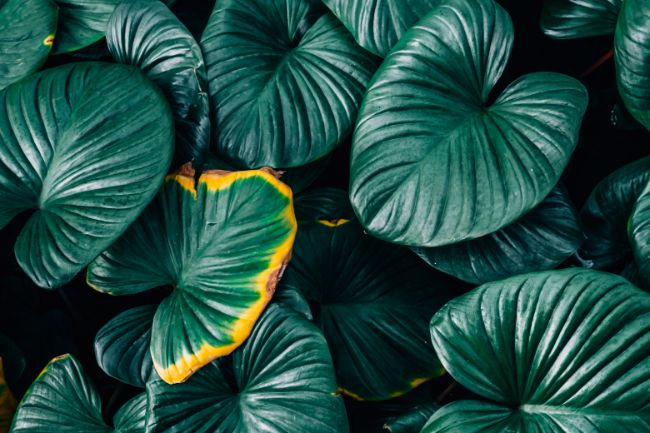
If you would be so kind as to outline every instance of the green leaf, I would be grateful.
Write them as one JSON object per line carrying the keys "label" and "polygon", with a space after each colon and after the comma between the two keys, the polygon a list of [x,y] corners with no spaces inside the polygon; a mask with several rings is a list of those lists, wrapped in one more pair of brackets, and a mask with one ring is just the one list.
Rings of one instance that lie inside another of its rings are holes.
{"label": "green leaf", "polygon": [[347,192],[336,188],[319,188],[297,196],[295,200],[295,211],[298,221],[309,221],[328,220],[335,224],[337,220],[349,220],[354,218],[355,216],[350,204]]}
{"label": "green leaf", "polygon": [[124,311],[112,319],[101,328],[95,337],[95,354],[99,367],[108,375],[128,384],[138,387],[144,387],[152,372],[153,366],[150,353],[151,329],[157,305],[145,305]]}
{"label": "green leaf", "polygon": [[334,393],[336,388],[331,358],[325,340],[316,327],[296,313],[276,305],[271,305],[256,324],[250,338],[229,357],[220,359],[207,366],[185,383],[171,386],[160,380],[148,382],[149,410],[146,432],[209,432],[220,433],[245,432],[286,433],[346,433],[348,429],[342,398]]}
{"label": "green leaf", "polygon": [[71,355],[63,355],[50,361],[28,390],[19,405],[10,432],[14,433],[51,433],[72,432],[95,433],[139,433],[143,431],[146,408],[146,397],[144,393],[127,402],[118,412],[114,419],[115,428],[109,427],[102,418],[101,401],[97,391],[86,375],[80,363]]}
{"label": "green leaf", "polygon": [[384,430],[390,433],[419,433],[432,415],[441,407],[435,403],[430,403],[417,406],[404,413],[401,415],[388,420],[383,426]]}
{"label": "green leaf", "polygon": [[453,296],[451,280],[429,268],[407,249],[380,241],[365,234],[356,220],[321,220],[300,223],[292,260],[281,281],[279,292],[289,289],[301,291],[310,303],[315,322],[323,332],[332,352],[339,386],[344,394],[359,400],[381,400],[401,395],[430,379],[443,373],[432,348],[428,343],[426,323],[434,312]]}
{"label": "green leaf", "polygon": [[201,41],[207,65],[210,96],[213,107],[218,107],[211,120],[218,135],[213,141],[216,152],[245,167],[295,167],[317,160],[333,150],[351,131],[366,86],[376,67],[376,58],[359,47],[344,26],[331,14],[323,14],[319,2],[308,0],[218,0]]}
{"label": "green leaf", "polygon": [[630,240],[634,255],[634,260],[637,266],[639,276],[645,287],[650,286],[650,183],[648,183],[637,200],[630,218],[628,227]]}
{"label": "green leaf", "polygon": [[88,46],[104,38],[108,21],[116,6],[124,0],[53,0],[59,7],[59,23],[53,51],[57,54],[72,52]]}
{"label": "green leaf", "polygon": [[115,295],[131,294],[162,286],[170,287],[171,293],[158,307],[153,320],[151,351],[156,372],[168,383],[183,382],[195,371],[218,357],[229,354],[247,338],[255,322],[272,296],[279,278],[289,259],[296,231],[291,190],[277,179],[270,170],[261,170],[237,172],[211,171],[203,172],[195,188],[193,171],[186,166],[180,173],[168,177],[159,195],[123,236],[89,266],[87,282],[97,290]]}
{"label": "green leaf", "polygon": [[44,71],[0,91],[0,215],[0,227],[4,226],[19,213],[31,209],[35,210],[20,233],[15,246],[16,257],[20,265],[35,283],[42,287],[55,288],[67,282],[119,236],[141,212],[154,195],[168,169],[173,148],[173,127],[169,107],[161,93],[134,67],[86,62],[66,65]]}
{"label": "green leaf", "polygon": [[147,401],[146,393],[143,392],[134,397],[122,406],[118,411],[113,419],[115,427],[114,433],[141,433],[145,432],[146,421]]}
{"label": "green leaf", "polygon": [[285,169],[281,169],[282,173],[281,180],[289,186],[296,195],[307,189],[310,185],[314,183],[319,176],[326,170],[332,157],[328,155],[324,157],[308,164],[297,167]]}
{"label": "green leaf", "polygon": [[494,233],[472,240],[435,248],[414,248],[415,252],[431,266],[465,281],[478,284],[528,272],[554,268],[574,254],[584,239],[578,215],[565,189],[557,185],[546,198],[535,208],[515,222]]}
{"label": "green leaf", "polygon": [[344,24],[361,46],[378,56],[385,57],[391,49],[408,29],[442,2],[440,0],[322,0]]}
{"label": "green leaf", "polygon": [[513,222],[544,199],[557,182],[575,147],[581,122],[587,103],[587,91],[577,80],[557,73],[533,73],[515,80],[491,105],[489,95],[507,63],[513,40],[512,22],[506,12],[492,0],[448,0],[406,33],[378,70],[364,98],[353,140],[351,170],[351,202],[362,224],[372,235],[391,242],[422,247],[435,247],[480,237],[493,232]]}
{"label": "green leaf", "polygon": [[615,31],[617,19],[623,2],[622,0],[545,0],[541,20],[541,29],[547,36],[558,39],[571,39],[611,34]]}
{"label": "green leaf", "polygon": [[628,238],[628,221],[632,213],[637,200],[650,180],[650,157],[646,157],[625,166],[613,172],[598,183],[588,198],[580,213],[586,237],[585,241],[578,252],[578,256],[585,267],[601,269],[617,264],[631,255],[631,248]]}
{"label": "green leaf", "polygon": [[431,320],[431,332],[433,343],[444,366],[459,383],[480,396],[494,402],[456,402],[436,412],[422,433],[445,432],[522,432],[556,433],[639,432],[650,431],[650,296],[618,276],[584,269],[564,269],[523,275],[484,285],[446,305]]}
{"label": "green leaf", "polygon": [[174,115],[176,130],[176,160],[180,164],[193,160],[200,164],[205,157],[209,146],[210,130],[208,89],[206,71],[200,47],[186,28],[165,5],[157,1],[136,0],[122,4],[116,8],[109,21],[106,36],[109,50],[115,60],[119,63],[134,65],[141,69],[153,82],[160,86],[171,105]]}
{"label": "green leaf", "polygon": [[0,5],[0,54],[0,90],[38,70],[45,61],[51,50],[57,26],[58,11],[56,6],[51,0],[8,0]]}
{"label": "green leaf", "polygon": [[614,54],[617,76],[617,81],[619,92],[624,103],[630,114],[646,128],[650,130],[650,3],[646,0],[626,0],[618,20],[615,37]]}

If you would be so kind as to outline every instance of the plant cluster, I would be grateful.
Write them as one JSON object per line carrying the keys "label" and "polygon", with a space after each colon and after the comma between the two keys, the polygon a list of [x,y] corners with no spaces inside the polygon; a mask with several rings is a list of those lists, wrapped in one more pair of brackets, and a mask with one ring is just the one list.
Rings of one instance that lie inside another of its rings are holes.
{"label": "plant cluster", "polygon": [[[589,433],[650,432],[650,179],[650,155],[627,150],[624,162],[608,162],[605,174],[589,167],[581,153],[599,106],[607,106],[606,128],[619,140],[634,134],[647,146],[650,123],[650,0],[545,0],[543,10],[525,9],[548,41],[593,38],[614,48],[584,74],[519,69],[532,55],[517,58],[518,23],[503,0],[0,0],[0,235],[6,269],[0,271],[0,433],[96,432],[339,433]],[[579,211],[574,203],[583,170],[595,178]],[[590,81],[599,72],[608,96]]]}

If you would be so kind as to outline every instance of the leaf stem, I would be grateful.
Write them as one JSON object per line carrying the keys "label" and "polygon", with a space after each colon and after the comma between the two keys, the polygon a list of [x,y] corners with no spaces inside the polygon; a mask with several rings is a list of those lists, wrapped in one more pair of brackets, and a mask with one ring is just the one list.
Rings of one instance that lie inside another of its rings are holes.
{"label": "leaf stem", "polygon": [[600,67],[608,61],[613,58],[614,52],[613,47],[604,54],[593,64],[583,72],[580,76],[580,78],[585,78],[590,75],[594,72]]}

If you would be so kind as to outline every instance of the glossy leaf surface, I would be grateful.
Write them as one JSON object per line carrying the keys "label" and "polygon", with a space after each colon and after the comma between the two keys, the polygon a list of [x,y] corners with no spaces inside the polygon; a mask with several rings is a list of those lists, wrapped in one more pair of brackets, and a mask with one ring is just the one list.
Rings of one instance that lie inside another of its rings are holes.
{"label": "glossy leaf surface", "polygon": [[417,248],[413,250],[431,266],[465,281],[476,283],[489,282],[528,272],[551,269],[555,267],[575,253],[584,239],[578,213],[571,202],[564,187],[557,186],[551,192],[539,205],[515,222],[498,231],[480,238],[451,245],[435,248]]}
{"label": "glossy leaf surface", "polygon": [[650,180],[650,157],[646,157],[625,166],[615,171],[599,182],[591,193],[581,211],[581,217],[584,225],[586,240],[577,254],[585,267],[600,269],[614,265],[631,255],[631,248],[628,238],[628,221],[633,211],[637,200]]}
{"label": "glossy leaf surface", "polygon": [[422,432],[534,432],[547,433],[646,432],[650,426],[650,296],[618,276],[589,270],[565,269],[523,275],[484,285],[446,305],[431,320],[431,332],[434,345],[444,366],[457,381],[473,392],[496,403],[464,401],[456,402],[436,412]]}
{"label": "glossy leaf surface", "polygon": [[541,21],[541,28],[547,36],[559,39],[570,39],[611,34],[615,31],[617,20],[623,1],[619,0],[545,0]]}
{"label": "glossy leaf surface", "polygon": [[614,56],[616,64],[617,80],[619,92],[629,113],[647,129],[650,130],[650,3],[646,0],[625,0],[617,25],[614,49]]}
{"label": "glossy leaf surface", "polygon": [[336,387],[331,359],[326,342],[317,328],[298,314],[276,305],[271,305],[259,320],[249,339],[229,357],[217,360],[200,371],[185,383],[171,386],[158,379],[147,384],[149,407],[147,431],[153,433],[165,432],[264,433],[346,433],[348,429],[342,397],[335,395]]}
{"label": "glossy leaf surface", "polygon": [[410,246],[435,247],[481,237],[508,225],[542,201],[557,182],[575,147],[582,118],[587,102],[587,91],[577,80],[561,74],[540,72],[526,75],[513,82],[489,105],[489,95],[506,66],[513,41],[512,23],[506,12],[492,0],[448,0],[405,34],[375,75],[363,102],[353,140],[350,198],[362,225],[373,235],[385,240]]}
{"label": "glossy leaf surface", "polygon": [[8,0],[0,4],[0,61],[0,90],[38,70],[45,61],[51,50],[57,26],[58,11],[56,5],[51,0]]}
{"label": "glossy leaf surface", "polygon": [[153,320],[151,351],[155,368],[160,376],[169,383],[182,382],[198,369],[218,357],[229,354],[247,338],[255,322],[273,294],[277,282],[289,259],[296,231],[291,190],[268,170],[235,172],[209,171],[202,174],[195,189],[193,170],[185,170],[167,178],[165,185],[156,199],[120,239],[89,266],[88,281],[97,290],[115,295],[131,294],[162,286],[172,287],[171,293],[158,307]]}
{"label": "glossy leaf surface", "polygon": [[295,167],[317,160],[333,150],[351,130],[366,86],[376,67],[376,58],[357,45],[343,25],[332,15],[324,12],[319,2],[308,0],[218,0],[201,41],[207,65],[211,105],[218,108],[212,115],[213,128],[218,134],[213,140],[216,152],[245,167],[255,168],[269,166],[276,168]]}
{"label": "glossy leaf surface", "polygon": [[442,2],[438,0],[324,0],[324,2],[345,25],[360,45],[378,56],[385,57],[391,49],[408,29]]}
{"label": "glossy leaf surface", "polygon": [[138,387],[144,387],[152,372],[153,366],[150,352],[151,334],[151,328],[157,305],[146,305],[127,310],[119,314],[103,326],[97,334],[95,340],[95,355],[99,366],[108,375],[128,384]]}
{"label": "glossy leaf surface", "polygon": [[86,47],[104,38],[108,21],[116,6],[120,4],[123,0],[53,0],[59,7],[59,21],[57,33],[54,46],[55,53],[66,53],[75,51]]}
{"label": "glossy leaf surface", "polygon": [[356,220],[339,219],[301,222],[292,261],[280,283],[280,293],[286,289],[300,290],[312,307],[315,323],[322,329],[332,352],[339,386],[345,394],[360,400],[379,400],[398,396],[442,373],[434,352],[428,343],[426,323],[436,310],[454,295],[452,283],[443,275],[431,270],[407,249],[379,241],[365,234]]}
{"label": "glossy leaf surface", "polygon": [[144,425],[144,415],[146,410],[144,393],[128,402],[119,410],[114,419],[115,428],[106,424],[102,417],[101,402],[97,391],[86,375],[78,361],[72,355],[64,355],[51,360],[28,390],[19,405],[10,432],[15,433],[51,433],[72,432],[95,433],[141,433]]}
{"label": "glossy leaf surface", "polygon": [[115,10],[109,21],[106,36],[109,50],[117,62],[137,66],[154,82],[161,88],[171,105],[175,120],[176,140],[176,161],[181,164],[193,160],[197,163],[202,162],[208,149],[210,137],[209,104],[207,89],[207,77],[202,53],[199,45],[185,27],[165,5],[158,1],[135,0],[121,4]]}
{"label": "glossy leaf surface", "polygon": [[44,71],[0,91],[0,215],[0,227],[4,226],[14,217],[25,210],[35,210],[23,228],[16,242],[15,253],[19,264],[37,285],[54,289],[66,283],[118,237],[141,212],[157,191],[169,166],[173,148],[173,126],[169,107],[159,90],[135,68],[101,63],[85,62],[66,65]]}

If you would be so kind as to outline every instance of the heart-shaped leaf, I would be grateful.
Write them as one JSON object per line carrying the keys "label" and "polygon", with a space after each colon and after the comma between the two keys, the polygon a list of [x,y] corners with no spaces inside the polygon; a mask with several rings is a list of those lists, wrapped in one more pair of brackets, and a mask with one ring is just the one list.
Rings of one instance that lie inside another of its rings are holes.
{"label": "heart-shaped leaf", "polygon": [[475,393],[496,403],[466,401],[456,402],[435,413],[422,433],[445,432],[482,433],[495,432],[583,433],[610,432],[650,432],[650,296],[618,276],[589,270],[567,269],[522,275],[484,285],[446,305],[431,320],[431,332],[434,345],[444,366],[457,381]]}
{"label": "heart-shaped leaf", "polygon": [[121,381],[134,386],[144,388],[153,370],[153,366],[150,353],[151,329],[153,320],[157,305],[146,305],[127,310],[116,316],[103,326],[97,334],[95,340],[95,353],[98,365],[107,374]]}
{"label": "heart-shaped leaf", "polygon": [[375,57],[358,46],[344,26],[331,13],[323,14],[322,5],[312,0],[218,0],[201,42],[207,65],[210,96],[213,107],[218,107],[211,120],[218,135],[213,142],[218,153],[245,167],[296,167],[319,159],[334,149],[351,130],[366,86],[376,67]]}
{"label": "heart-shaped leaf", "polygon": [[19,213],[32,209],[36,211],[26,223],[16,242],[15,251],[18,263],[39,287],[57,288],[67,282],[119,236],[140,213],[156,192],[169,166],[173,149],[173,126],[169,107],[160,91],[134,67],[87,62],[66,65],[44,71],[0,91],[0,228]]}
{"label": "heart-shaped leaf", "polygon": [[108,21],[116,6],[120,4],[124,0],[53,0],[59,7],[59,22],[54,47],[55,54],[72,52],[88,46],[104,38]]}
{"label": "heart-shaped leaf", "polygon": [[532,271],[547,270],[555,267],[574,254],[584,239],[578,215],[564,187],[557,186],[551,192],[539,205],[515,222],[494,233],[476,239],[436,248],[414,248],[415,252],[431,266],[465,281],[481,284]]}
{"label": "heart-shaped leaf", "polygon": [[162,89],[170,103],[174,114],[176,130],[176,161],[182,164],[193,160],[199,164],[203,161],[209,146],[210,132],[209,107],[206,71],[200,47],[186,28],[165,5],[158,1],[137,0],[124,3],[116,8],[109,21],[106,35],[108,48],[117,62],[137,66]]}
{"label": "heart-shaped leaf", "polygon": [[280,293],[288,288],[301,291],[311,305],[315,323],[321,328],[331,349],[339,385],[341,392],[360,400],[379,400],[398,396],[442,373],[434,352],[428,343],[426,322],[454,293],[447,278],[429,268],[407,249],[380,241],[365,234],[357,220],[332,219],[300,222],[292,261],[280,283]]}
{"label": "heart-shaped leaf", "polygon": [[144,423],[146,408],[146,398],[144,394],[137,396],[122,407],[113,419],[114,428],[106,424],[102,417],[101,402],[97,391],[84,372],[78,361],[71,354],[53,358],[30,387],[18,406],[10,432],[15,433],[51,433],[72,432],[95,433],[141,433]]}
{"label": "heart-shaped leaf", "polygon": [[159,305],[153,320],[151,351],[155,368],[160,376],[169,383],[183,382],[197,369],[219,357],[229,354],[247,338],[255,322],[272,296],[279,278],[288,262],[296,231],[291,190],[266,169],[240,172],[208,171],[203,173],[195,188],[193,171],[186,165],[181,172],[168,177],[159,195],[123,236],[89,266],[88,283],[98,290],[116,295],[131,294],[161,286],[171,287],[171,294]]}
{"label": "heart-shaped leaf", "polygon": [[614,33],[619,13],[624,0],[545,0],[541,20],[541,28],[547,36],[559,39],[570,39],[610,34]]}
{"label": "heart-shaped leaf", "polygon": [[650,130],[650,3],[646,0],[626,0],[623,5],[616,29],[614,52],[616,67],[618,89],[627,109],[634,118]]}
{"label": "heart-shaped leaf", "polygon": [[208,431],[216,433],[253,432],[278,433],[346,433],[348,429],[342,398],[334,394],[336,388],[331,358],[325,340],[316,327],[296,313],[276,305],[271,305],[257,323],[249,339],[229,357],[217,360],[200,371],[185,383],[171,386],[160,380],[148,382],[149,410],[146,432],[200,432]]}
{"label": "heart-shaped leaf", "polygon": [[441,0],[325,0],[323,1],[344,24],[360,45],[378,56],[385,57],[391,49],[408,29],[439,4]]}
{"label": "heart-shaped leaf", "polygon": [[506,66],[513,40],[512,22],[506,12],[492,0],[448,0],[408,31],[385,60],[370,85],[363,102],[353,141],[351,169],[351,202],[362,224],[373,235],[388,241],[412,246],[433,247],[485,236],[513,222],[544,199],[558,180],[576,144],[582,116],[587,105],[587,91],[577,80],[557,73],[533,73],[517,79],[490,105],[490,92]]}
{"label": "heart-shaped leaf", "polygon": [[598,269],[607,268],[620,262],[630,256],[631,248],[628,238],[628,221],[634,209],[635,204],[650,180],[650,157],[646,157],[623,167],[612,173],[599,182],[591,193],[581,211],[581,217],[584,227],[586,238],[578,253],[579,258],[585,267]]}
{"label": "heart-shaped leaf", "polygon": [[56,5],[50,0],[8,0],[0,5],[0,66],[0,90],[38,70],[45,61],[51,50],[57,26],[57,19],[58,13]]}

